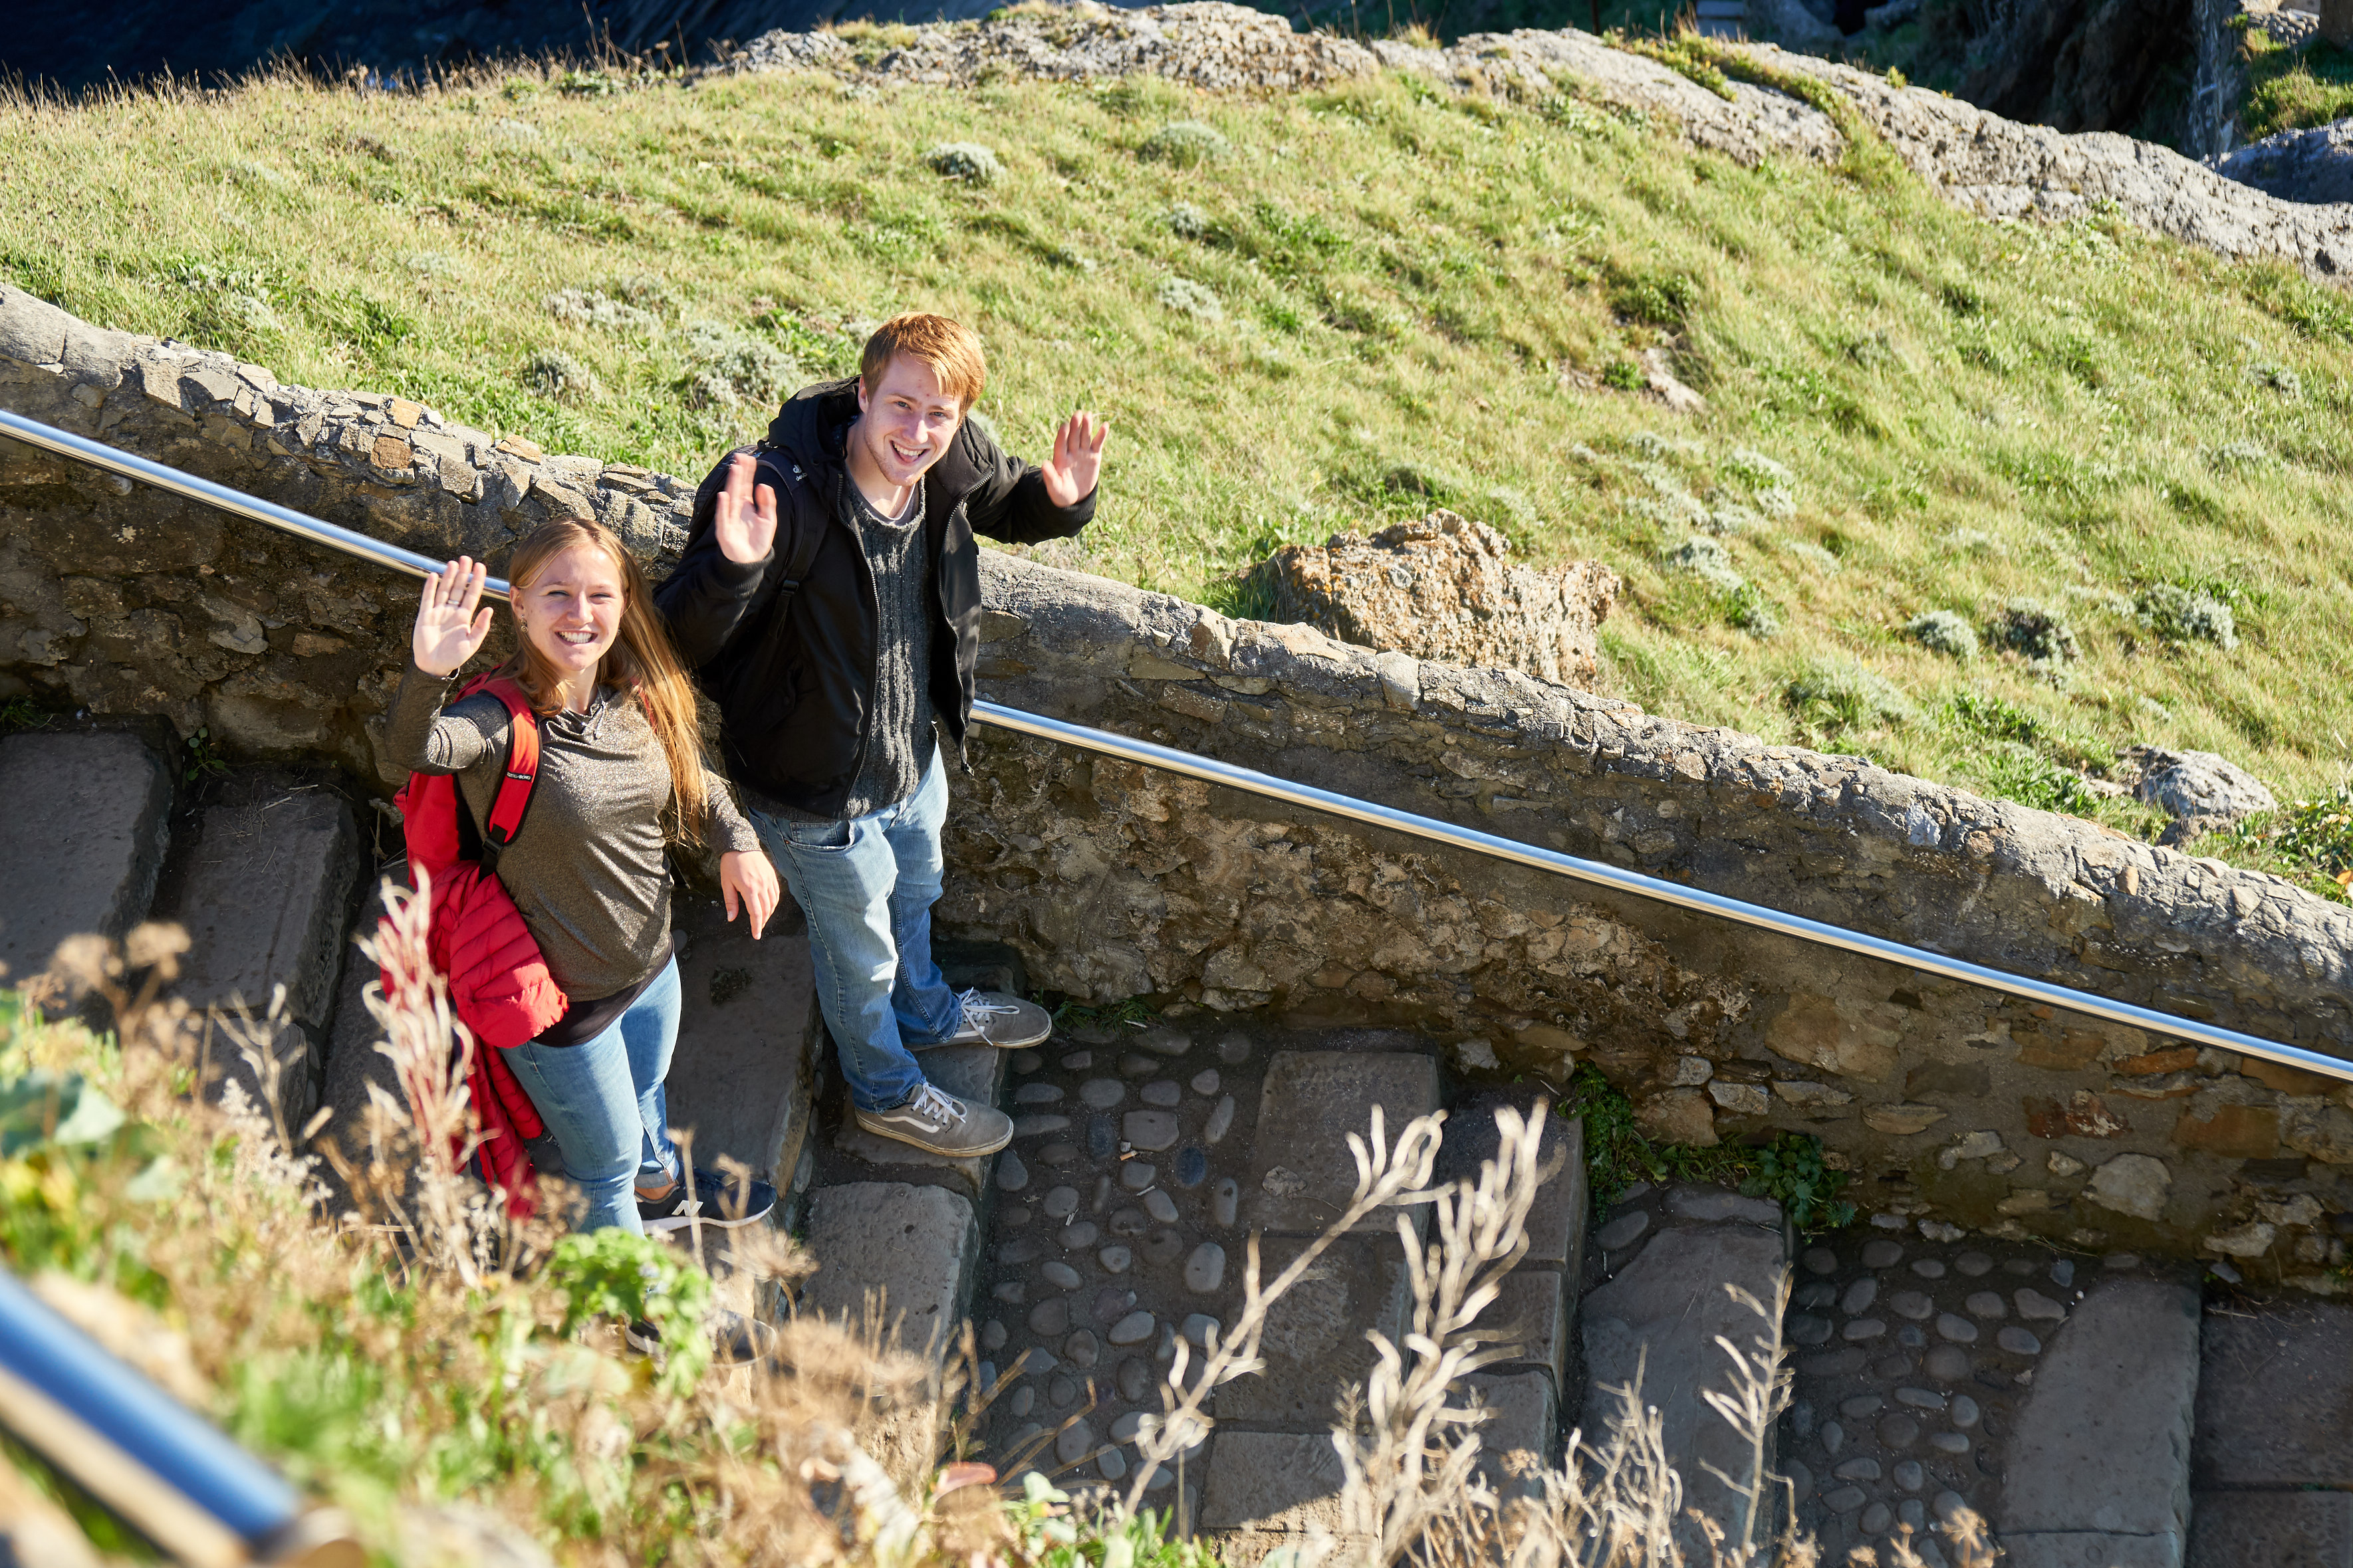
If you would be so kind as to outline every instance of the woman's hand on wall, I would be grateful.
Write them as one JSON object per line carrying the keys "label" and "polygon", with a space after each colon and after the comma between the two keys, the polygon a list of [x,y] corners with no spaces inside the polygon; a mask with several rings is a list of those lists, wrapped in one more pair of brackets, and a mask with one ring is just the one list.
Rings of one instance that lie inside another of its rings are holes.
{"label": "woman's hand on wall", "polygon": [[425,580],[412,637],[412,657],[417,668],[429,676],[448,677],[465,665],[482,647],[491,628],[492,612],[489,606],[478,607],[487,577],[486,566],[461,555]]}
{"label": "woman's hand on wall", "polygon": [[732,921],[737,913],[739,899],[745,911],[754,939],[758,939],[780,900],[781,891],[777,874],[766,856],[758,850],[726,852],[720,857],[719,878],[728,920]]}

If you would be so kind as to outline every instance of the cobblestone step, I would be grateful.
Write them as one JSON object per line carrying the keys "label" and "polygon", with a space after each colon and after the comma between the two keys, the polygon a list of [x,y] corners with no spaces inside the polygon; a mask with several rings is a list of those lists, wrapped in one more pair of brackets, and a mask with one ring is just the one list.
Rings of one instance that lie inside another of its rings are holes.
{"label": "cobblestone step", "polygon": [[148,912],[168,844],[172,785],[162,760],[136,736],[122,732],[72,734],[18,734],[0,741],[0,975],[16,984],[43,973],[62,940],[86,931],[119,938]]}
{"label": "cobblestone step", "polygon": [[[1585,1368],[1578,1424],[1588,1444],[1599,1447],[1623,1416],[1618,1390],[1640,1381],[1643,1404],[1659,1410],[1666,1454],[1682,1477],[1686,1509],[1703,1513],[1737,1542],[1741,1505],[1706,1467],[1737,1477],[1748,1469],[1749,1447],[1705,1402],[1707,1392],[1733,1393],[1736,1385],[1732,1364],[1716,1342],[1720,1336],[1744,1347],[1771,1336],[1771,1322],[1735,1299],[1727,1286],[1746,1292],[1771,1313],[1788,1262],[1788,1231],[1778,1204],[1708,1187],[1638,1185],[1624,1194],[1608,1223],[1596,1231],[1589,1266],[1594,1271],[1578,1309]],[[1686,1552],[1707,1558],[1697,1526],[1686,1519],[1679,1531]]]}
{"label": "cobblestone step", "polygon": [[[298,1131],[315,1105],[363,858],[358,827],[348,802],[324,787],[257,773],[226,779],[200,819],[194,841],[176,849],[158,912],[185,925],[192,941],[176,993],[195,1008],[217,1012],[245,1007],[259,1030],[278,986],[285,987],[285,1016],[268,1043],[284,1068],[276,1104],[290,1129]],[[261,1086],[234,1043],[216,1026],[202,1047],[210,1068],[260,1097]]]}
{"label": "cobblestone step", "polygon": [[[2119,1254],[2103,1260],[2058,1258],[2035,1244],[1862,1230],[1821,1239],[1801,1249],[1785,1335],[1794,1355],[1793,1406],[1781,1426],[1781,1468],[1797,1492],[1799,1522],[1819,1534],[1828,1561],[1866,1545],[1886,1557],[1888,1537],[1904,1523],[1925,1534],[1916,1548],[1933,1564],[1949,1560],[1939,1538],[1945,1518],[1962,1504],[1984,1517],[2019,1563],[2074,1563],[2077,1552],[2113,1553],[2119,1568],[2151,1561],[2181,1562],[2180,1503],[2186,1506],[2186,1402],[2195,1383],[2196,1299],[2180,1268]],[[2114,1352],[2126,1363],[2102,1373],[2097,1357]],[[2120,1386],[2100,1393],[2103,1375]]]}
{"label": "cobblestone step", "polygon": [[2353,1307],[2298,1300],[2240,1303],[2209,1313],[2202,1321],[2193,1448],[2190,1568],[2353,1568]]}

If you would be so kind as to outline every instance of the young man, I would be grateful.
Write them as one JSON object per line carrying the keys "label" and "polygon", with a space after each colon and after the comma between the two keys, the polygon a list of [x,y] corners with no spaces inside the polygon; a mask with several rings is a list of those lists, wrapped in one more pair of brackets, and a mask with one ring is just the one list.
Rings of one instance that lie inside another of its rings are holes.
{"label": "young man", "polygon": [[1073,413],[1057,432],[1051,459],[1037,467],[1010,458],[966,416],[982,391],[987,369],[977,336],[944,316],[909,313],[884,323],[867,342],[858,378],[806,388],[786,402],[757,454],[740,452],[703,487],[683,561],[655,595],[681,652],[722,711],[722,750],[751,817],[807,918],[817,986],[861,1127],[950,1156],[987,1154],[1009,1142],[1010,1118],[929,1085],[913,1051],[945,1044],[1035,1045],[1050,1032],[1042,1009],[1003,994],[950,991],[931,956],[931,910],[942,889],[941,829],[946,805],[944,751],[961,762],[970,718],[981,604],[976,531],[1011,543],[1076,535],[1090,520],[1106,428],[1091,413]]}

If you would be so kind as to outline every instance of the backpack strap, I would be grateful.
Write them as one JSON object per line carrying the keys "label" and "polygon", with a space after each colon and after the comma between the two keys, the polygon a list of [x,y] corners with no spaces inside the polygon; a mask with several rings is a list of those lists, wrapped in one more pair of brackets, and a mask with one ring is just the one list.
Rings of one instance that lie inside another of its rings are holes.
{"label": "backpack strap", "polygon": [[528,698],[513,680],[502,678],[486,680],[478,687],[500,698],[511,714],[507,749],[500,784],[480,835],[480,861],[486,872],[494,874],[501,852],[519,835],[534,793],[541,752],[536,719]]}
{"label": "backpack strap", "polygon": [[[812,568],[816,555],[825,541],[826,529],[822,526],[803,527],[798,508],[786,509],[782,504],[784,486],[776,485],[780,500],[778,527],[791,529],[791,551],[789,556],[778,553],[785,569],[775,588],[779,604],[787,606]],[[794,482],[807,486],[806,472],[780,453],[764,445],[755,450],[755,464],[780,473],[788,470]]]}

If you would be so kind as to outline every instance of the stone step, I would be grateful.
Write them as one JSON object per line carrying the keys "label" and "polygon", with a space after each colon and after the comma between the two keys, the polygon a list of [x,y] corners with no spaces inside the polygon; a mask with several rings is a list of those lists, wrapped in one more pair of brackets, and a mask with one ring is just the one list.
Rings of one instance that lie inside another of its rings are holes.
{"label": "stone step", "polygon": [[147,914],[168,845],[172,784],[162,760],[135,735],[121,731],[69,734],[23,733],[0,741],[0,983],[23,984],[46,971],[58,945],[68,937],[89,932],[118,939]]}
{"label": "stone step", "polygon": [[800,1287],[796,1309],[858,1329],[875,1327],[884,1346],[918,1357],[927,1373],[920,1393],[887,1415],[874,1457],[902,1483],[927,1471],[945,1436],[947,1414],[942,1396],[944,1366],[957,1353],[981,1238],[974,1207],[961,1194],[941,1186],[884,1182],[863,1182],[813,1188],[803,1208],[804,1241],[820,1266]]}
{"label": "stone step", "polygon": [[2089,1563],[2106,1568],[2181,1568],[2187,1546],[2191,1506],[2189,1462],[2193,1410],[2199,1380],[2200,1298],[2193,1284],[2168,1280],[2116,1279],[2092,1289],[2052,1338],[2007,1446],[2008,1472],[1995,1525],[2014,1568],[2071,1568]]}
{"label": "stone step", "polygon": [[717,900],[681,894],[673,903],[673,924],[680,943],[682,1005],[679,1037],[668,1081],[668,1112],[672,1127],[691,1134],[694,1159],[713,1171],[721,1155],[739,1160],[786,1193],[812,1163],[809,1138],[824,1034],[816,1011],[807,929],[788,902],[761,937],[754,941],[741,915],[731,924]]}
{"label": "stone step", "polygon": [[[259,1030],[280,985],[285,992],[284,1017],[269,1033],[268,1047],[283,1066],[276,1104],[290,1129],[298,1131],[314,1107],[363,858],[358,825],[347,801],[325,787],[258,773],[224,780],[215,802],[204,810],[194,842],[179,847],[159,912],[184,924],[192,939],[176,992],[191,1007],[215,1016],[244,1007]],[[201,1042],[208,1068],[261,1095],[263,1088],[234,1042],[216,1026]]]}
{"label": "stone step", "polygon": [[[1588,1444],[1599,1448],[1623,1416],[1620,1388],[1640,1382],[1642,1403],[1658,1409],[1667,1457],[1682,1476],[1686,1509],[1703,1513],[1738,1545],[1742,1504],[1706,1467],[1740,1478],[1749,1468],[1749,1447],[1705,1401],[1708,1392],[1734,1394],[1739,1386],[1732,1363],[1716,1342],[1719,1336],[1745,1348],[1776,1340],[1771,1318],[1788,1261],[1787,1230],[1779,1205],[1713,1187],[1630,1188],[1594,1238],[1600,1279],[1589,1283],[1578,1309],[1586,1372],[1578,1424]],[[1685,1552],[1706,1559],[1697,1526],[1687,1519],[1678,1529]],[[1765,1317],[1734,1299],[1733,1287],[1764,1305]],[[1755,1523],[1760,1540],[1775,1522],[1768,1514]]]}
{"label": "stone step", "polygon": [[[2185,1486],[2186,1428],[2176,1429],[2195,1379],[2195,1297],[2179,1268],[2118,1253],[2101,1262],[2055,1258],[2039,1241],[1958,1236],[1925,1221],[1920,1235],[1882,1228],[1827,1237],[1803,1247],[1785,1333],[1794,1352],[1793,1403],[1778,1447],[1802,1526],[1817,1535],[1830,1562],[1866,1547],[1887,1558],[1894,1532],[1907,1523],[1930,1563],[1958,1561],[1941,1542],[1946,1520],[1965,1505],[2001,1536],[2013,1562],[2074,1563],[2078,1549],[2127,1568],[2150,1560],[2179,1563],[2180,1531],[2166,1524],[2170,1489]],[[2086,1392],[2112,1374],[2124,1393]],[[2102,1353],[2122,1358],[2105,1373],[2097,1365]]]}
{"label": "stone step", "polygon": [[2301,1300],[2245,1304],[2207,1316],[2202,1322],[2192,1449],[2189,1564],[2194,1568],[2353,1568],[2353,1307]]}
{"label": "stone step", "polygon": [[[1482,1325],[1515,1330],[1514,1355],[1492,1368],[1497,1375],[1542,1370],[1556,1401],[1563,1388],[1570,1361],[1568,1333],[1579,1287],[1589,1205],[1582,1119],[1549,1117],[1542,1125],[1540,1162],[1558,1162],[1560,1167],[1541,1187],[1526,1221],[1529,1250],[1504,1281],[1501,1296],[1481,1317]],[[1443,1182],[1477,1181],[1482,1163],[1494,1157],[1500,1141],[1494,1109],[1508,1105],[1525,1113],[1538,1097],[1514,1091],[1487,1091],[1451,1109],[1435,1175]]]}

